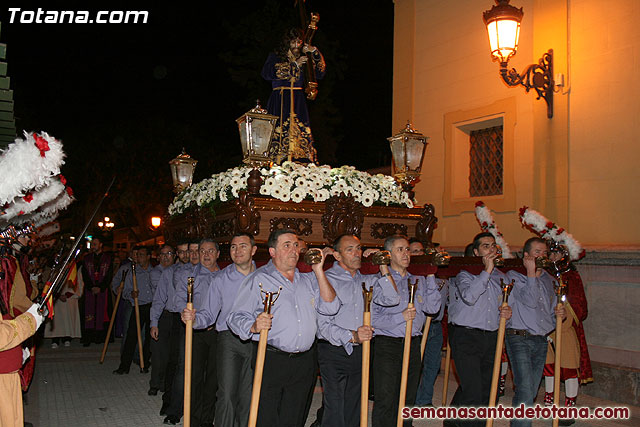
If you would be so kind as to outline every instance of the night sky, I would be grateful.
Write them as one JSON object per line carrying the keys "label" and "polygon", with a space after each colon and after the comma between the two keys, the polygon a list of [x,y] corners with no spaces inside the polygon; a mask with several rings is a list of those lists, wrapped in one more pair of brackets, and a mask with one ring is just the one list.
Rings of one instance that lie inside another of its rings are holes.
{"label": "night sky", "polygon": [[[163,213],[172,196],[168,161],[180,153],[182,147],[198,161],[195,182],[242,162],[236,119],[253,106],[257,97],[265,104],[271,90],[270,84],[259,76],[262,65],[287,28],[300,26],[298,11],[293,1],[266,0],[262,1],[233,0],[228,2],[166,3],[116,2],[80,2],[5,2],[0,11],[0,42],[7,45],[8,73],[14,93],[17,132],[43,130],[63,141],[68,160],[62,170],[79,198],[65,216],[79,223],[114,174],[118,176],[116,186],[102,211],[114,217],[118,226],[145,222],[148,216]],[[322,52],[327,63],[327,75],[320,83],[319,97],[309,104],[312,128],[320,162],[336,166],[348,164],[364,169],[389,165],[390,157],[387,139],[391,132],[392,69],[393,53],[393,4],[391,0],[307,1],[307,11],[317,11],[321,17],[313,42]],[[88,10],[93,15],[99,10],[148,10],[148,24],[40,24],[10,23],[9,6],[29,10]]]}

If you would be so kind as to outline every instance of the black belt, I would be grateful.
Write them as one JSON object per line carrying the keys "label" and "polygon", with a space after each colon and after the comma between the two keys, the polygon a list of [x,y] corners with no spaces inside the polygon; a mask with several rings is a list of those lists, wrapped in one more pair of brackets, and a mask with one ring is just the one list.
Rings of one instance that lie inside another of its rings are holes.
{"label": "black belt", "polygon": [[508,328],[510,329],[506,329],[506,334],[511,335],[516,335],[526,337],[534,337],[541,336],[543,335],[538,335],[532,334],[529,332],[525,330],[514,329]]}
{"label": "black belt", "polygon": [[[330,345],[337,348],[343,348],[343,346],[341,345],[335,345],[328,341],[323,339],[318,339],[318,344],[323,344]],[[359,343],[352,343],[353,346],[358,346],[361,344]]]}
{"label": "black belt", "polygon": [[268,344],[266,350],[270,352],[291,358],[296,358],[301,357],[307,355],[310,351],[311,350],[307,350],[303,352],[296,352],[292,353],[281,350],[273,346],[269,345]]}
{"label": "black belt", "polygon": [[[389,340],[398,342],[402,342],[404,341],[404,337],[393,337],[382,335],[376,335],[375,338],[379,338],[385,340]],[[421,336],[411,336],[412,340],[422,339],[421,338]]]}
{"label": "black belt", "polygon": [[460,328],[468,330],[473,331],[484,333],[497,333],[497,330],[495,330],[491,331],[478,328],[475,328],[466,326],[458,325],[451,323],[448,325],[453,327]]}

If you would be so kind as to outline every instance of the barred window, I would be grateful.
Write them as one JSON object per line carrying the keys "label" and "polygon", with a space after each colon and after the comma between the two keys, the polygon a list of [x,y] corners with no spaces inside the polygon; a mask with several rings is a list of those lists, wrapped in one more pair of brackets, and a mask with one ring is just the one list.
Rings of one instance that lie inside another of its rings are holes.
{"label": "barred window", "polygon": [[469,193],[471,197],[501,195],[503,194],[503,125],[493,127],[470,131],[470,156],[469,179]]}

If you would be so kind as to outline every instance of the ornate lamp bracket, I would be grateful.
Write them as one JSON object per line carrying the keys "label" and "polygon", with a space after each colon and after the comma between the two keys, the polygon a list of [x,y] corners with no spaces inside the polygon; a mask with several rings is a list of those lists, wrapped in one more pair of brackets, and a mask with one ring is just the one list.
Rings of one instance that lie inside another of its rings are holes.
{"label": "ornate lamp bracket", "polygon": [[543,98],[547,105],[547,118],[553,118],[553,96],[554,86],[553,63],[553,49],[549,49],[539,60],[537,64],[530,64],[521,75],[513,68],[509,70],[506,62],[500,64],[500,73],[503,80],[508,86],[523,86],[528,93],[533,88],[537,93],[537,99]]}

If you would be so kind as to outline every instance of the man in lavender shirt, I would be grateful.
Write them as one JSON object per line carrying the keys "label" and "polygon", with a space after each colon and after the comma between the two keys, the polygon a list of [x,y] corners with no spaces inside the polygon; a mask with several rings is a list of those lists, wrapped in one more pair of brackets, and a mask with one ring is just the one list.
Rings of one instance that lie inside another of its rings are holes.
{"label": "man in lavender shirt", "polygon": [[[151,344],[151,357],[152,365],[150,382],[149,395],[157,395],[158,390],[164,389],[166,367],[168,359],[169,349],[169,342],[171,323],[171,318],[169,313],[163,310],[164,304],[160,309],[156,303],[158,293],[163,291],[159,290],[161,275],[168,269],[173,268],[174,254],[173,248],[168,245],[164,245],[160,250],[159,257],[160,263],[151,271],[151,279],[154,296],[150,312],[150,334],[154,341]],[[162,335],[160,336],[159,322],[161,318],[162,324]]]}
{"label": "man in lavender shirt", "polygon": [[[542,377],[548,346],[546,336],[555,329],[555,316],[560,315],[562,319],[566,321],[566,314],[563,306],[556,308],[557,299],[554,288],[555,280],[551,275],[542,269],[536,267],[536,258],[547,255],[547,245],[545,241],[537,237],[532,237],[525,242],[523,250],[524,254],[523,263],[526,270],[526,276],[514,271],[508,272],[508,277],[515,280],[515,284],[511,294],[513,316],[507,324],[506,337],[506,348],[514,376],[515,394],[513,400],[513,407],[518,406],[522,403],[529,407],[533,405]],[[531,420],[511,420],[511,426],[532,426]]]}
{"label": "man in lavender shirt", "polygon": [[[395,283],[400,299],[399,304],[389,307],[382,306],[374,302],[371,307],[372,325],[375,329],[373,366],[375,403],[372,416],[372,427],[387,427],[396,425],[402,366],[403,344],[407,321],[413,319],[410,360],[405,405],[412,406],[415,400],[421,370],[420,347],[420,340],[427,313],[435,313],[440,309],[441,299],[434,275],[425,276],[415,276],[406,271],[410,264],[410,252],[409,243],[406,237],[397,235],[386,238],[383,248],[391,252],[391,263],[388,273],[382,272],[382,277],[387,277]],[[408,281],[414,282],[417,280],[418,285],[415,295],[413,308],[408,308],[409,298]],[[411,420],[406,420],[405,425],[411,425]]]}
{"label": "man in lavender shirt", "polygon": [[[131,271],[126,277],[122,293],[123,303],[134,306],[134,298],[138,298],[141,331],[144,341],[143,350],[144,362],[145,368],[140,372],[149,373],[150,352],[149,315],[153,294],[151,280],[151,274],[152,268],[150,264],[150,254],[148,248],[141,246],[137,248],[136,260],[136,279],[138,291],[133,291],[133,281]],[[133,313],[130,318],[129,324],[123,346],[124,348],[122,353],[119,367],[113,373],[119,375],[128,374],[133,358],[135,349],[137,345],[137,334],[136,317]]]}
{"label": "man in lavender shirt", "polygon": [[213,279],[200,310],[185,308],[182,313],[182,321],[194,320],[193,329],[207,328],[214,324],[218,332],[217,353],[217,366],[218,388],[216,396],[215,425],[234,427],[245,427],[248,421],[253,376],[252,361],[253,346],[250,340],[243,341],[229,330],[226,320],[235,300],[239,287],[247,275],[255,270],[255,263],[251,260],[257,249],[253,236],[241,232],[232,238],[230,246],[230,253],[233,263],[226,267]]}
{"label": "man in lavender shirt", "polygon": [[[313,273],[300,273],[296,267],[299,258],[298,239],[294,231],[287,229],[271,231],[268,242],[270,262],[249,275],[240,288],[227,322],[231,330],[243,340],[251,339],[258,342],[261,330],[269,330],[267,348],[258,414],[258,427],[297,427],[304,424],[307,398],[315,373],[314,358],[311,349],[317,330],[317,314],[333,315],[338,312],[340,301],[323,270],[325,256],[332,249],[324,248],[320,263],[312,265]],[[280,293],[269,314],[263,312],[263,292],[279,292]]]}
{"label": "man in lavender shirt", "polygon": [[[489,401],[493,363],[500,317],[509,318],[512,310],[508,307],[501,308],[501,297],[502,293],[501,280],[507,283],[507,276],[495,268],[494,261],[498,254],[494,236],[486,231],[475,236],[472,245],[474,255],[482,258],[483,270],[478,276],[462,269],[450,285],[448,314],[449,322],[449,341],[460,383],[451,402],[451,406],[486,406]],[[486,420],[472,420],[464,424],[483,426]],[[454,420],[446,420],[444,425],[456,425]]]}
{"label": "man in lavender shirt", "polygon": [[[209,426],[213,424],[215,413],[215,406],[217,386],[216,352],[217,340],[217,333],[214,326],[210,326],[204,329],[195,330],[193,335],[191,392],[191,423],[195,426],[205,425]],[[219,255],[219,248],[217,243],[211,239],[205,238],[199,242],[199,254],[200,264],[194,269],[193,304],[195,309],[201,309],[206,300],[207,293],[214,279],[220,272],[217,262]],[[187,303],[187,287],[188,281],[184,280],[178,284],[174,298],[175,305],[182,313]]]}
{"label": "man in lavender shirt", "polygon": [[180,313],[183,307],[176,306],[175,295],[176,290],[182,288],[182,283],[186,285],[188,277],[193,277],[195,271],[200,264],[199,243],[189,242],[185,252],[178,250],[179,259],[185,259],[184,264],[179,265],[170,273],[170,277],[163,277],[170,272],[164,274],[162,279],[167,280],[166,286],[168,290],[166,308],[172,315],[172,322],[169,363],[167,369],[167,376],[173,371],[173,378],[163,396],[163,404],[159,415],[165,415],[164,424],[174,425],[179,422],[183,412],[184,404],[184,357],[185,327],[180,318]]}
{"label": "man in lavender shirt", "polygon": [[[393,306],[398,304],[400,299],[393,283],[389,278],[389,266],[383,265],[379,267],[385,276],[373,275],[362,275],[359,271],[363,254],[359,238],[353,235],[341,235],[334,242],[333,255],[337,261],[325,274],[332,284],[342,304],[338,313],[332,316],[318,315],[318,360],[322,377],[324,410],[321,426],[336,427],[357,427],[360,423],[360,396],[362,373],[362,350],[360,344],[371,339],[373,335],[373,327],[363,325],[363,317],[364,305],[362,284],[369,290],[373,289],[373,301],[380,306]],[[363,255],[366,256],[378,250],[368,248]]]}
{"label": "man in lavender shirt", "polygon": [[[175,273],[189,263],[190,254],[188,249],[189,243],[183,240],[177,246],[177,262],[173,264],[162,272],[155,291],[150,314],[150,323],[151,327],[150,334],[153,339],[158,341],[156,348],[160,354],[156,361],[156,350],[152,354],[152,376],[156,369],[164,371],[164,382],[160,382],[160,388],[164,393],[162,397],[163,401],[160,415],[165,415],[170,401],[172,387],[176,371],[176,366],[178,361],[179,347],[184,345],[181,332],[181,322],[176,323],[173,305],[173,298],[175,293],[174,282]],[[148,394],[155,395],[151,387]]]}

